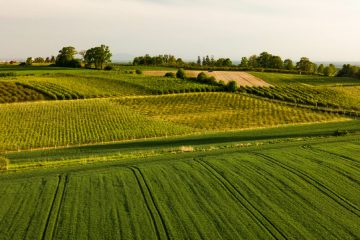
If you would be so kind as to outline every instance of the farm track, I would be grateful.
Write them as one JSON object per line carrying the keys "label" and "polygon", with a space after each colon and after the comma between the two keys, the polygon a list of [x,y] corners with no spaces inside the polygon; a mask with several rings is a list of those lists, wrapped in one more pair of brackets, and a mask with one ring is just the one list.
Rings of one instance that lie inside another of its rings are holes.
{"label": "farm track", "polygon": [[[165,222],[160,211],[152,193],[144,176],[139,168],[132,166],[134,167],[128,167],[133,173],[134,174],[141,192],[148,211],[151,217],[153,224],[154,227],[156,231],[157,239],[170,239],[168,230],[165,224]],[[160,222],[156,219],[160,218]],[[162,230],[159,229],[162,228]]]}
{"label": "farm track", "polygon": [[226,191],[230,193],[251,215],[254,219],[259,225],[259,226],[263,228],[275,239],[287,239],[285,235],[263,214],[248,200],[243,195],[231,182],[220,173],[210,164],[203,160],[195,159],[200,165],[208,171],[210,175],[220,183]]}
{"label": "farm track", "polygon": [[294,174],[310,184],[316,188],[325,195],[333,200],[339,204],[339,205],[348,210],[357,216],[360,217],[360,211],[358,207],[350,202],[340,195],[336,193],[326,186],[312,177],[310,175],[303,172],[278,161],[278,160],[267,155],[262,153],[254,152],[253,155],[261,157],[266,160],[267,160],[280,167]]}
{"label": "farm track", "polygon": [[66,175],[59,175],[59,180],[56,189],[51,207],[48,216],[42,237],[42,240],[49,239],[53,239],[54,234],[55,234],[57,229],[57,225],[59,218],[61,207],[64,201],[65,192],[67,183],[68,183],[68,176]]}

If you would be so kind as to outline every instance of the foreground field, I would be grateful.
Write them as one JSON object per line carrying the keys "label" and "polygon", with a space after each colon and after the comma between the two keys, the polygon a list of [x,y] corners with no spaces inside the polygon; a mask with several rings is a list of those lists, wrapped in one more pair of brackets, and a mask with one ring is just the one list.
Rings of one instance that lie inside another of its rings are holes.
{"label": "foreground field", "polygon": [[[266,82],[265,81],[250,74],[245,72],[227,71],[212,71],[206,72],[205,70],[205,72],[208,76],[212,76],[216,78],[217,80],[221,80],[227,83],[230,81],[236,81],[239,87],[240,86],[249,86],[253,87],[254,86],[258,87],[260,86],[265,87],[272,86]],[[150,76],[164,76],[168,71],[145,71],[144,74]],[[188,77],[197,77],[199,73],[203,72],[201,71],[193,71],[187,70],[186,73]],[[172,72],[176,73],[176,71],[169,71]]]}
{"label": "foreground field", "polygon": [[0,175],[0,239],[202,239],[357,239],[360,235],[358,224],[360,220],[360,178],[359,174],[360,160],[357,154],[360,150],[360,142],[358,136],[333,138],[248,148],[239,148],[198,153],[183,153],[145,159],[139,162],[133,160],[75,167],[58,170],[44,170]]}
{"label": "foreground field", "polygon": [[72,145],[135,139],[189,134],[216,131],[234,130],[265,127],[272,127],[281,125],[319,122],[342,121],[346,119],[334,114],[321,113],[305,109],[283,105],[240,95],[225,93],[195,93],[193,94],[178,94],[159,96],[118,98],[114,99],[98,99],[28,103],[4,104],[0,105],[0,151]]}

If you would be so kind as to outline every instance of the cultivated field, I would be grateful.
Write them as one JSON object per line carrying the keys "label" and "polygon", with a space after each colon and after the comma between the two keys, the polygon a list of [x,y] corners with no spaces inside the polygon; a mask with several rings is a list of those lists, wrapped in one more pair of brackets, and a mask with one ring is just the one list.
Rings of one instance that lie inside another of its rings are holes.
{"label": "cultivated field", "polygon": [[[239,87],[240,86],[247,86],[256,87],[261,86],[266,87],[271,86],[270,84],[261,79],[250,74],[245,72],[227,71],[214,71],[210,72],[204,71],[208,76],[212,76],[216,78],[218,81],[221,80],[227,83],[230,81],[236,81]],[[169,71],[145,71],[144,74],[150,76],[163,76]],[[186,71],[187,76],[192,77],[197,77],[200,72],[203,72],[201,71]],[[176,73],[175,71],[172,72]]]}
{"label": "cultivated field", "polygon": [[4,104],[0,106],[0,150],[13,150],[46,147],[50,147],[92,143],[178,135],[208,131],[219,131],[266,127],[273,127],[281,125],[335,121],[341,121],[345,118],[336,115],[316,112],[306,109],[292,107],[244,96],[226,93],[195,93],[193,94],[180,94],[145,97],[134,97],[111,99],[98,99],[63,101],[51,101],[31,103]]}
{"label": "cultivated field", "polygon": [[360,159],[357,154],[360,150],[359,138],[343,137],[336,139],[305,141],[251,148],[209,151],[205,153],[172,154],[167,156],[144,159],[139,162],[133,160],[116,163],[75,167],[69,169],[26,172],[0,176],[0,239],[7,239],[150,239],[291,239],[356,239],[360,234],[358,223],[360,219],[360,197],[359,175]]}

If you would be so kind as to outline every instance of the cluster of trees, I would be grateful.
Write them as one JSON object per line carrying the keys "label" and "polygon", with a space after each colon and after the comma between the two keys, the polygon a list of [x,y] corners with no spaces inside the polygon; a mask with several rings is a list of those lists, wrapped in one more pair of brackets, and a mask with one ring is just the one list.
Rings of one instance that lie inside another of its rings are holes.
{"label": "cluster of trees", "polygon": [[343,77],[353,77],[360,78],[360,67],[351,65],[350,64],[346,64],[344,65],[343,65],[342,69],[338,72],[338,76]]}
{"label": "cluster of trees", "polygon": [[302,57],[299,62],[295,63],[290,59],[281,60],[283,59],[279,56],[276,56],[266,52],[262,52],[259,56],[253,55],[248,58],[247,57],[243,57],[239,66],[242,68],[256,69],[257,68],[269,69],[288,70],[290,71],[295,70],[300,72],[330,76],[334,76],[337,71],[336,67],[332,64],[325,66],[322,64],[318,66],[318,65],[312,62],[306,57]]}
{"label": "cluster of trees", "polygon": [[184,61],[180,58],[177,58],[173,55],[165,55],[151,56],[148,54],[147,54],[144,56],[135,57],[133,61],[133,65],[137,66],[138,65],[142,65],[161,66],[170,66],[181,67],[185,65]]}
{"label": "cluster of trees", "polygon": [[214,56],[209,57],[208,54],[206,57],[202,57],[198,56],[198,59],[196,64],[199,66],[212,67],[229,67],[233,66],[233,65],[232,61],[228,58],[225,58],[215,59]]}
{"label": "cluster of trees", "polygon": [[[83,61],[86,67],[90,68],[94,67],[97,69],[104,69],[104,67],[107,63],[111,62],[112,55],[108,46],[103,45],[96,47],[85,50],[78,52],[73,46],[64,47],[60,50],[55,62],[57,66],[66,67],[81,67]],[[77,54],[81,55],[83,59],[76,58]]]}
{"label": "cluster of trees", "polygon": [[55,63],[55,57],[53,56],[49,57],[45,57],[47,58],[40,57],[32,58],[33,57],[28,57],[26,60],[25,64],[28,65],[32,65],[34,63]]}

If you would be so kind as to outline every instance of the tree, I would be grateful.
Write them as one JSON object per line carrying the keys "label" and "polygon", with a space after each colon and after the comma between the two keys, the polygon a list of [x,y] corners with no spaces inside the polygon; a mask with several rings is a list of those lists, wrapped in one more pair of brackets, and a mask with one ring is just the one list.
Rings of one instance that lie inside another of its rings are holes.
{"label": "tree", "polygon": [[198,56],[197,65],[201,66],[202,65],[201,58],[202,57]]}
{"label": "tree", "polygon": [[292,70],[294,69],[294,65],[292,60],[291,59],[288,59],[284,60],[284,61],[283,65],[284,69],[288,70]]}
{"label": "tree", "polygon": [[320,64],[317,69],[317,73],[320,74],[324,74],[324,65],[322,64]]}
{"label": "tree", "polygon": [[271,56],[270,61],[268,67],[269,68],[278,69],[282,69],[283,67],[283,62],[280,56]]}
{"label": "tree", "polygon": [[31,66],[33,63],[33,58],[32,57],[28,57],[25,63],[26,65]]}
{"label": "tree", "polygon": [[58,55],[56,58],[56,65],[60,66],[67,67],[71,66],[75,59],[75,57],[74,57],[77,53],[77,52],[74,47],[70,46],[66,47],[64,47],[60,50]]}
{"label": "tree", "polygon": [[262,52],[258,58],[257,60],[259,67],[266,68],[270,68],[272,55],[266,52]]}
{"label": "tree", "polygon": [[332,64],[331,64],[323,69],[325,70],[323,71],[325,76],[333,76],[335,75],[337,71],[336,67]]}
{"label": "tree", "polygon": [[297,62],[296,67],[298,70],[310,73],[314,73],[316,69],[316,68],[315,64],[310,61],[309,58],[303,57],[302,57],[298,63]]}
{"label": "tree", "polygon": [[44,58],[40,57],[36,57],[33,62],[36,63],[44,63],[45,62]]}
{"label": "tree", "polygon": [[258,63],[258,57],[255,55],[253,55],[249,57],[248,66],[251,68],[257,68],[259,66]]}
{"label": "tree", "polygon": [[184,70],[185,69],[179,69],[176,74],[176,77],[180,79],[185,79],[186,78],[186,74]]}
{"label": "tree", "polygon": [[249,66],[249,59],[248,61],[247,57],[242,57],[241,62],[239,66],[243,68],[248,68]]}
{"label": "tree", "polygon": [[[104,65],[112,61],[111,60],[112,55],[108,46],[102,45],[101,46],[92,48],[86,51],[84,58],[87,67],[91,67],[93,63],[94,64],[96,69],[103,69]],[[136,62],[140,59],[134,59],[134,62]]]}

